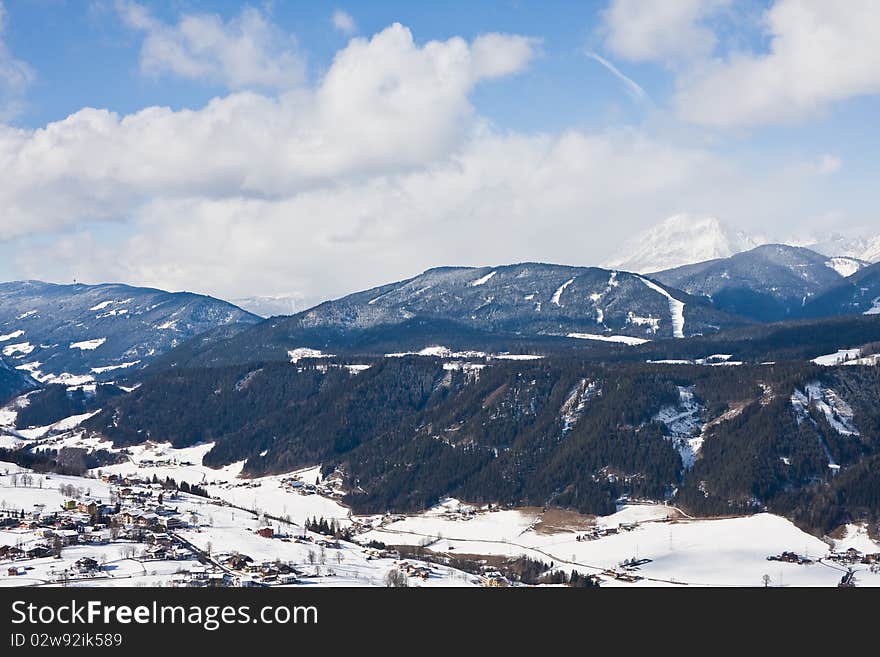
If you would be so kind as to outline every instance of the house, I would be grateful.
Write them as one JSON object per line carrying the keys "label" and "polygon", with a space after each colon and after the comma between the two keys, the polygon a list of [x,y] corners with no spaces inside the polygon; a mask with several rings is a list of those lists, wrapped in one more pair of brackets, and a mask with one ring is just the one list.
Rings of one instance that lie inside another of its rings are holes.
{"label": "house", "polygon": [[24,553],[22,549],[16,546],[8,545],[0,546],[0,559],[7,559],[11,560],[16,558],[20,558]]}
{"label": "house", "polygon": [[53,552],[52,549],[45,545],[37,545],[25,551],[25,555],[30,559],[41,558],[51,556]]}
{"label": "house", "polygon": [[68,499],[61,504],[61,508],[68,511],[76,509],[77,505],[76,500]]}
{"label": "house", "polygon": [[180,518],[175,516],[169,516],[161,518],[159,524],[168,530],[180,528],[184,527],[185,525],[184,521]]}
{"label": "house", "polygon": [[238,554],[234,554],[225,559],[224,562],[229,568],[236,570],[242,570],[246,568],[248,564],[253,562],[252,558],[246,555]]}
{"label": "house", "polygon": [[57,538],[63,546],[69,546],[79,543],[79,532],[73,529],[59,529],[51,532],[50,533],[53,538]]}
{"label": "house", "polygon": [[156,544],[152,546],[146,550],[147,556],[151,559],[162,560],[166,559],[169,555],[169,548],[163,545]]}
{"label": "house", "polygon": [[160,520],[158,515],[154,513],[146,513],[141,515],[137,518],[136,523],[138,526],[145,527],[153,527],[158,525]]}
{"label": "house", "polygon": [[274,531],[272,527],[268,526],[257,528],[256,533],[263,538],[274,538]]}
{"label": "house", "polygon": [[99,507],[99,502],[92,500],[81,501],[77,506],[77,510],[81,512],[90,515],[94,515],[98,511]]}
{"label": "house", "polygon": [[99,570],[100,568],[98,561],[90,557],[83,557],[74,562],[74,569],[81,573],[93,573]]}

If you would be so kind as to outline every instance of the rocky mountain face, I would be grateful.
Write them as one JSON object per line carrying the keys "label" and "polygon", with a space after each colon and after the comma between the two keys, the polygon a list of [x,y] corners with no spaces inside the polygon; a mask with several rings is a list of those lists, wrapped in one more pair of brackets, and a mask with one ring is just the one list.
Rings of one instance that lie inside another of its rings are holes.
{"label": "rocky mountain face", "polygon": [[759,321],[776,321],[804,316],[806,305],[845,279],[829,262],[828,258],[808,249],[783,245],[765,245],[730,257],[662,271],[654,275],[656,279],[667,285],[679,288],[691,294],[706,297],[720,310]]}
{"label": "rocky mountain face", "polygon": [[114,284],[94,285],[58,285],[34,281],[0,283],[0,354],[9,366],[31,374],[38,381],[60,383],[109,378],[144,366],[157,356],[214,327],[238,323],[256,323],[259,318],[228,303],[210,297],[189,293],[171,293],[153,289]]}

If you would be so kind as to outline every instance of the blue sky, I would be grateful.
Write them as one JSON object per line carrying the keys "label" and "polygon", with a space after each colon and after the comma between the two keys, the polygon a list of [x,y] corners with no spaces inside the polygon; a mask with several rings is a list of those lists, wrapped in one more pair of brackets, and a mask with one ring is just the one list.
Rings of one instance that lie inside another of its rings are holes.
{"label": "blue sky", "polygon": [[880,28],[880,8],[869,0],[853,0],[844,7],[817,0],[604,0],[600,2],[264,2],[4,0],[0,52],[0,151],[8,166],[0,191],[3,206],[0,278],[115,280],[224,295],[289,294],[311,302],[443,264],[480,265],[527,259],[597,265],[631,235],[674,214],[717,217],[733,228],[787,240],[834,231],[868,234],[875,231],[880,58],[872,41]]}

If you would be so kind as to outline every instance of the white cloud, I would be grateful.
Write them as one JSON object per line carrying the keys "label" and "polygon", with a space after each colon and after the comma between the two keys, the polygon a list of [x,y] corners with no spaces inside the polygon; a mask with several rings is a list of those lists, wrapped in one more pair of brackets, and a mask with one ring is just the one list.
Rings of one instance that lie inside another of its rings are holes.
{"label": "white cloud", "polygon": [[730,0],[613,0],[603,15],[603,28],[606,46],[617,56],[631,61],[672,60],[705,55],[712,51],[717,41],[714,31],[706,24],[706,20],[727,4]]}
{"label": "white cloud", "polygon": [[489,33],[477,37],[471,45],[472,73],[477,79],[503,77],[519,71],[526,67],[534,56],[536,49],[541,42],[537,39],[516,35]]}
{"label": "white cloud", "polygon": [[734,52],[723,58],[708,62],[681,79],[674,103],[679,116],[688,121],[713,126],[734,126],[786,122],[811,116],[837,102],[853,97],[880,93],[880,50],[877,46],[877,37],[880,32],[880,4],[874,0],[849,0],[844,5],[824,0],[778,0],[765,14],[763,24],[769,44],[766,52]]}
{"label": "white cloud", "polygon": [[[522,71],[530,63],[538,43],[522,36],[490,34],[468,42],[460,38],[417,44],[408,29],[395,24],[370,38],[352,38],[316,85],[273,94],[241,91],[215,99],[197,111],[152,107],[124,116],[89,107],[36,131],[0,126],[0,239],[7,241],[2,254],[18,276],[89,281],[117,280],[172,289],[192,289],[229,297],[294,293],[311,302],[402,277],[439,264],[483,264],[535,260],[589,264],[601,261],[608,246],[650,221],[682,211],[740,217],[759,223],[795,213],[790,199],[811,203],[798,185],[816,172],[789,171],[785,180],[731,164],[706,149],[675,146],[637,131],[584,132],[579,130],[533,135],[494,132],[474,111],[469,97],[481,81]],[[131,21],[153,20],[136,13]],[[103,222],[116,221],[111,232]]]}
{"label": "white cloud", "polygon": [[232,89],[258,88],[275,89],[290,89],[301,83],[304,77],[304,65],[297,51],[295,39],[277,28],[258,9],[245,7],[237,17],[226,21],[217,14],[183,14],[176,25],[166,24],[155,18],[146,7],[132,1],[118,0],[117,10],[123,22],[132,29],[144,34],[140,57],[141,68],[144,73],[153,76],[170,75],[222,85]]}
{"label": "white cloud", "polygon": [[8,120],[16,116],[20,111],[24,93],[35,77],[33,70],[27,63],[14,57],[10,51],[3,38],[6,27],[6,12],[4,4],[0,1],[0,120]]}
{"label": "white cloud", "polygon": [[331,20],[335,29],[346,35],[351,35],[357,32],[357,26],[353,17],[348,13],[337,8],[332,15]]}
{"label": "white cloud", "polygon": [[818,207],[808,192],[816,171],[786,171],[783,178],[733,165],[710,152],[666,144],[631,130],[590,134],[580,131],[530,136],[497,133],[484,129],[471,133],[457,148],[421,167],[395,172],[366,173],[281,196],[159,196],[135,208],[124,238],[102,245],[97,232],[85,227],[51,243],[16,249],[16,268],[20,275],[96,282],[110,279],[171,289],[194,289],[228,297],[295,292],[308,304],[405,277],[438,265],[488,265],[524,261],[542,261],[590,265],[604,260],[610,246],[625,239],[647,222],[687,209],[699,214],[714,211],[738,223],[745,216],[758,228],[785,219],[803,219],[802,208],[793,206],[791,199],[801,199],[804,206]]}
{"label": "white cloud", "polygon": [[0,234],[6,239],[90,220],[115,220],[123,218],[145,199],[204,198],[284,198],[315,187],[334,187],[365,176],[378,177],[424,167],[456,150],[477,124],[468,95],[481,80],[515,72],[529,61],[528,41],[516,36],[490,35],[469,43],[459,38],[416,45],[409,30],[396,24],[370,38],[354,38],[336,56],[325,76],[313,89],[301,89],[272,96],[243,91],[215,99],[202,109],[177,111],[154,106],[123,117],[106,110],[86,108],[39,130],[17,130],[0,125],[0,164],[5,175],[0,179]]}

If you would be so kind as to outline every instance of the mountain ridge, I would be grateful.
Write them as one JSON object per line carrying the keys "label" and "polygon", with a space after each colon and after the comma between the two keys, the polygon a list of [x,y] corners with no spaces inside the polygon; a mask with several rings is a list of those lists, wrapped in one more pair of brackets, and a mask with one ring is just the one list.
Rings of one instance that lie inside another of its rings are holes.
{"label": "mountain ridge", "polygon": [[66,285],[29,280],[0,283],[0,352],[9,365],[30,373],[37,381],[60,382],[80,382],[108,378],[111,374],[142,367],[156,356],[215,326],[237,322],[256,323],[259,318],[225,301],[189,292],[167,292],[163,290],[116,283],[90,285],[78,283]]}

